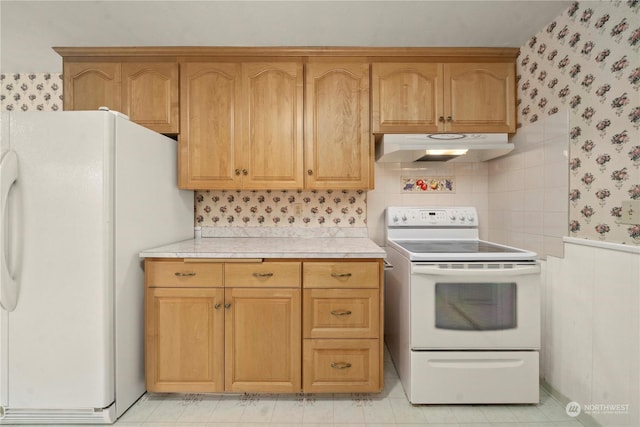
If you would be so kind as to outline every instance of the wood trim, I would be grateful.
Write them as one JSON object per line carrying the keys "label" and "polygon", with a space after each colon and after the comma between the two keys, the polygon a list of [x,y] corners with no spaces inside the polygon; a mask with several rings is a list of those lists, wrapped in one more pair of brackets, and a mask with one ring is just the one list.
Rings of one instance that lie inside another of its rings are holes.
{"label": "wood trim", "polygon": [[397,58],[411,58],[441,62],[454,62],[458,59],[467,62],[471,59],[489,62],[496,61],[515,60],[519,53],[519,48],[487,48],[465,47],[340,47],[336,46],[328,47],[288,47],[282,46],[260,47],[229,47],[185,46],[181,47],[169,46],[138,47],[133,46],[126,47],[54,47],[52,49],[64,58],[73,57],[144,57],[148,56],[161,57],[181,57],[216,56],[239,57],[245,56],[262,57],[274,56],[281,57],[321,56],[336,57],[364,57],[368,60],[383,60],[387,57],[396,62]]}

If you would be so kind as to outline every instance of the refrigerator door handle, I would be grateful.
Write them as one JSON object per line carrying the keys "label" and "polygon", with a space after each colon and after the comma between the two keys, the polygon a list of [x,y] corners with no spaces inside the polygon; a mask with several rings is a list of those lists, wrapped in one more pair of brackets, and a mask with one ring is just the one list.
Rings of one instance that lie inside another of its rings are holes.
{"label": "refrigerator door handle", "polygon": [[18,179],[18,159],[15,151],[8,151],[0,162],[0,306],[7,311],[12,311],[16,308],[18,296],[18,284],[9,270],[7,253],[9,245],[8,236],[8,197],[11,189]]}

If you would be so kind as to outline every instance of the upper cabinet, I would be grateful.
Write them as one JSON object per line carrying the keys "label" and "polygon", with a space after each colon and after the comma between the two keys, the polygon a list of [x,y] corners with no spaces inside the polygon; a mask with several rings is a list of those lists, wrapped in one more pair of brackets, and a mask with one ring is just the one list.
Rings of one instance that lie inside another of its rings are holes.
{"label": "upper cabinet", "polygon": [[179,130],[179,67],[177,63],[122,63],[122,112],[130,117],[132,121],[164,134],[177,134]]}
{"label": "upper cabinet", "polygon": [[303,110],[303,70],[301,62],[277,62],[215,63],[183,63],[181,79],[181,117],[182,127],[180,137],[180,187],[192,189],[294,189],[303,187],[303,129],[302,124]]}
{"label": "upper cabinet", "polygon": [[133,121],[158,132],[166,134],[177,134],[179,130],[178,63],[164,62],[82,62],[65,61],[63,69],[64,110],[95,110],[103,106],[126,114]]}
{"label": "upper cabinet", "polygon": [[65,62],[63,72],[64,97],[63,104],[64,110],[97,110],[100,106],[105,106],[113,110],[121,111],[121,67],[119,63],[99,62]]}
{"label": "upper cabinet", "polygon": [[395,132],[423,132],[427,133],[448,132],[515,132],[516,122],[515,62],[493,63],[460,63],[377,63],[372,65],[372,116],[374,133]]}
{"label": "upper cabinet", "polygon": [[328,63],[327,62],[307,63],[306,73],[305,114],[305,150],[306,188],[317,189],[361,189],[369,187],[369,175],[371,162],[369,120],[369,64],[360,62]]}
{"label": "upper cabinet", "polygon": [[236,190],[241,189],[370,189],[374,188],[373,165],[374,135],[384,133],[516,133],[516,60],[518,48],[383,48],[327,47],[62,47],[53,49],[63,57],[64,85],[64,109],[69,110],[94,110],[101,106],[123,112],[135,122],[162,133],[179,135],[179,188]]}

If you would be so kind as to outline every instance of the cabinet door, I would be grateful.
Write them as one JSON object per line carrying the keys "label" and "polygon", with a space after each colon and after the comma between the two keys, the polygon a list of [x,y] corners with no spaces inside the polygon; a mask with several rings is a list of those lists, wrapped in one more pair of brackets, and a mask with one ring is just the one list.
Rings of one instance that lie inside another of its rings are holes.
{"label": "cabinet door", "polygon": [[224,311],[222,306],[225,292],[222,288],[196,289],[146,288],[146,330],[145,365],[147,390],[153,392],[211,392],[222,391],[224,387]]}
{"label": "cabinet door", "polygon": [[127,114],[132,121],[164,134],[177,134],[179,130],[178,63],[122,63],[122,69],[123,79],[122,83],[123,95],[122,103],[123,113]]}
{"label": "cabinet door", "polygon": [[63,105],[65,110],[97,110],[100,106],[105,106],[112,110],[121,111],[121,67],[120,63],[107,62],[103,63],[79,62],[65,62],[63,69],[64,97]]}
{"label": "cabinet door", "polygon": [[515,63],[456,63],[444,65],[444,86],[445,114],[447,122],[447,131],[454,132],[506,132],[513,133],[516,129],[516,118],[515,105],[516,101],[515,86]]}
{"label": "cabinet door", "polygon": [[432,63],[381,63],[372,65],[372,124],[374,133],[391,132],[423,132],[427,133],[442,131],[445,125],[439,120],[443,115],[442,97],[443,93],[442,64]]}
{"label": "cabinet door", "polygon": [[301,386],[301,291],[297,289],[261,289],[227,288],[225,296],[225,345],[225,391],[278,392],[298,392]]}
{"label": "cabinet door", "polygon": [[189,189],[240,189],[242,180],[240,162],[235,158],[239,151],[241,121],[240,117],[241,81],[240,65],[233,63],[184,63],[181,69],[180,78],[181,102],[180,100],[181,129],[179,139],[179,187]]}
{"label": "cabinet door", "polygon": [[242,158],[243,187],[249,189],[292,189],[303,188],[303,67],[301,62],[283,63],[246,63],[242,65],[243,105],[242,148],[238,158]]}
{"label": "cabinet door", "polygon": [[311,189],[365,189],[370,186],[369,177],[372,158],[369,130],[369,63],[309,63],[306,70],[305,115],[305,187]]}

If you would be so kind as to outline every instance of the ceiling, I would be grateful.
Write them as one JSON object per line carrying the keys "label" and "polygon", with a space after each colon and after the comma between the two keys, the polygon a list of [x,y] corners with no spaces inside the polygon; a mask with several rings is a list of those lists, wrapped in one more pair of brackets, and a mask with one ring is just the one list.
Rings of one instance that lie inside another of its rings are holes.
{"label": "ceiling", "polygon": [[445,46],[520,47],[568,7],[571,1],[465,1],[459,0],[437,1],[333,1],[311,0],[283,1],[193,1],[186,0],[160,1],[145,0],[139,1],[54,1],[0,0],[0,72],[61,72],[61,59],[50,47],[55,46],[387,46]]}

